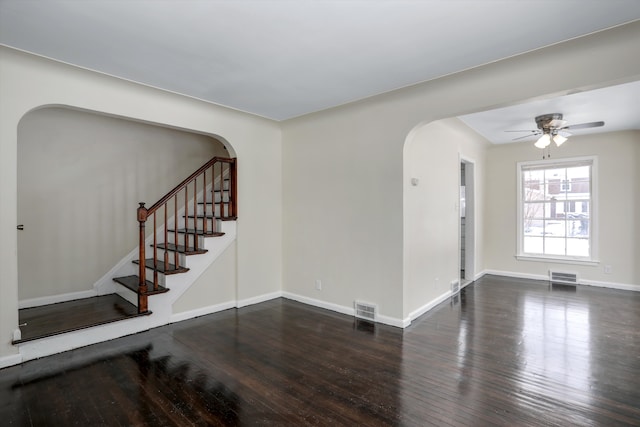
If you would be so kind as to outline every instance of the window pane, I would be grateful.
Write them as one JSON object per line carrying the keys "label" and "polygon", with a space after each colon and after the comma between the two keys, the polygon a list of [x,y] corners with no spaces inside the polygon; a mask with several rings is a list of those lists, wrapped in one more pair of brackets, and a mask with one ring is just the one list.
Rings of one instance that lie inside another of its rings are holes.
{"label": "window pane", "polygon": [[547,190],[547,194],[550,196],[556,196],[556,197],[564,192],[561,187],[562,187],[562,182],[566,180],[566,168],[558,168],[556,169],[547,169],[545,172],[545,178]]}
{"label": "window pane", "polygon": [[544,200],[544,184],[542,178],[533,177],[531,178],[525,177],[523,181],[523,195],[524,201],[529,201]]}
{"label": "window pane", "polygon": [[545,205],[545,218],[551,219],[558,218],[564,218],[565,214],[564,201],[560,201],[553,197],[552,197],[550,201]]}
{"label": "window pane", "polygon": [[[580,198],[589,198],[590,194],[590,182],[591,166],[580,166],[578,167],[573,167],[567,168],[567,178],[571,185],[571,191],[572,196],[580,195]],[[576,196],[571,198],[577,198]]]}
{"label": "window pane", "polygon": [[525,221],[525,225],[528,220],[535,219],[542,219],[545,213],[544,210],[545,210],[544,203],[523,203],[523,218]]}
{"label": "window pane", "polygon": [[566,221],[550,220],[552,221],[545,221],[544,235],[546,236],[563,237],[567,234],[565,229],[566,225]]}
{"label": "window pane", "polygon": [[545,237],[545,241],[544,243],[545,249],[544,253],[548,255],[565,255],[565,239],[563,238]]}
{"label": "window pane", "polygon": [[587,257],[590,255],[589,246],[589,240],[581,238],[567,238],[567,256]]}
{"label": "window pane", "polygon": [[571,237],[588,237],[589,233],[588,231],[589,227],[589,221],[588,217],[582,214],[573,214],[570,218],[567,224],[567,235]]}
{"label": "window pane", "polygon": [[534,237],[524,236],[524,247],[523,249],[525,253],[534,254],[543,254],[543,237]]}

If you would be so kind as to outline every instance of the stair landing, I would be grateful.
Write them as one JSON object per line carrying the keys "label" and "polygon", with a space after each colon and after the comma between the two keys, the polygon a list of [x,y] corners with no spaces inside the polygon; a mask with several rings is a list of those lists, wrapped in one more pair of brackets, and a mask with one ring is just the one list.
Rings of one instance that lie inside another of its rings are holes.
{"label": "stair landing", "polygon": [[22,335],[20,340],[12,341],[16,344],[100,325],[149,314],[151,313],[138,314],[137,307],[116,294],[101,296],[64,302],[37,307],[19,309],[19,322]]}

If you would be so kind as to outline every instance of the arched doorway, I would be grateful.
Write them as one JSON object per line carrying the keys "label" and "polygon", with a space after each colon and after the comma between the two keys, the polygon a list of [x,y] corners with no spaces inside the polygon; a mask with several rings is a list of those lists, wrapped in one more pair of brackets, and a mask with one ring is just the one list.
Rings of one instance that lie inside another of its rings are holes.
{"label": "arched doorway", "polygon": [[135,209],[140,201],[153,202],[213,156],[230,157],[229,147],[211,136],[64,107],[46,107],[33,110],[23,117],[18,126],[18,222],[25,227],[18,234],[18,272],[20,308],[85,297],[93,295],[95,283],[137,245]]}

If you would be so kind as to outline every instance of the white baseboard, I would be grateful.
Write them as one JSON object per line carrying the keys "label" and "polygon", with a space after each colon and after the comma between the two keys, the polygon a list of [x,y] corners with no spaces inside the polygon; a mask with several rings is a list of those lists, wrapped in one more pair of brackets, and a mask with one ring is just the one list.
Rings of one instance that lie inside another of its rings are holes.
{"label": "white baseboard", "polygon": [[97,296],[97,291],[94,289],[90,290],[67,293],[49,296],[20,300],[18,303],[18,307],[19,309],[35,307],[57,303],[93,297]]}
{"label": "white baseboard", "polygon": [[489,274],[486,269],[474,275],[474,277],[473,281],[477,280],[483,277],[484,275]]}
{"label": "white baseboard", "polygon": [[493,275],[516,278],[525,279],[548,281],[550,276],[546,275],[532,274],[526,273],[516,272],[497,270],[486,270],[483,272],[487,275]]}
{"label": "white baseboard", "polygon": [[23,359],[21,354],[18,353],[16,354],[0,357],[0,369],[22,363]]}
{"label": "white baseboard", "polygon": [[200,308],[183,312],[172,314],[170,319],[170,323],[174,323],[218,312],[230,309],[236,307],[236,301],[230,301],[228,302],[222,303]]}
{"label": "white baseboard", "polygon": [[451,297],[451,291],[449,290],[433,300],[432,300],[410,313],[407,319],[405,319],[405,322],[408,321],[407,326],[414,320],[421,316],[435,307],[446,300]]}
{"label": "white baseboard", "polygon": [[[340,305],[312,298],[288,292],[283,292],[282,297],[302,303],[324,309],[351,316],[355,316],[355,311],[353,307],[345,306]],[[388,316],[378,315],[376,321],[379,323],[402,328],[406,327],[402,319],[395,318]]]}
{"label": "white baseboard", "polygon": [[352,316],[356,315],[353,307],[349,307],[336,304],[316,299],[289,292],[283,292],[282,297],[309,305],[328,310]]}
{"label": "white baseboard", "polygon": [[283,296],[281,291],[277,291],[271,293],[260,295],[242,300],[236,301],[235,306],[237,308],[241,308],[247,306],[256,304],[274,299],[279,298]]}
{"label": "white baseboard", "polygon": [[[640,292],[640,285],[625,284],[614,282],[606,282],[580,279],[578,284],[582,285],[599,287]],[[500,276],[543,281],[548,283],[550,278],[546,275],[540,275],[524,273],[496,270],[486,270],[483,274],[490,274]]]}
{"label": "white baseboard", "polygon": [[583,285],[601,287],[615,289],[633,291],[640,292],[640,285],[626,284],[617,283],[611,282],[606,282],[587,280],[580,280],[580,284]]}

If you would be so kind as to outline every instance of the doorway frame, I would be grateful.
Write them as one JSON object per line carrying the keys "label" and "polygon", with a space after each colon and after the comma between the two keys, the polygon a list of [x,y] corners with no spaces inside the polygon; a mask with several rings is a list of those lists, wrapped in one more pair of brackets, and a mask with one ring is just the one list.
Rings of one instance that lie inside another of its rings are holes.
{"label": "doorway frame", "polygon": [[[458,204],[459,208],[458,223],[458,267],[460,288],[461,288],[475,281],[475,270],[476,216],[476,161],[459,153],[459,166],[465,164],[465,237],[464,241],[465,261],[462,266],[462,245],[461,220],[462,216],[460,214],[461,206],[460,189],[462,185],[461,173],[458,173]],[[464,269],[466,278],[462,278],[460,273]]]}

